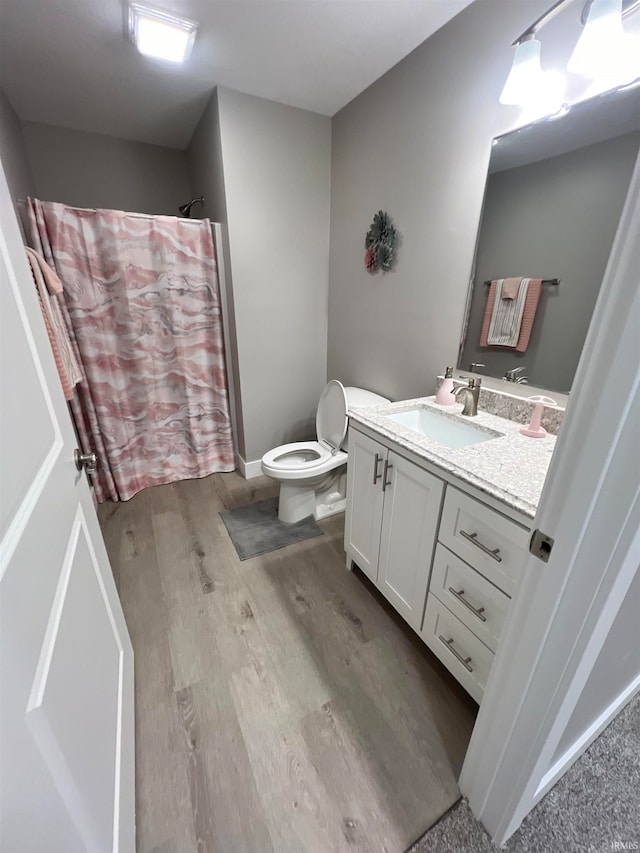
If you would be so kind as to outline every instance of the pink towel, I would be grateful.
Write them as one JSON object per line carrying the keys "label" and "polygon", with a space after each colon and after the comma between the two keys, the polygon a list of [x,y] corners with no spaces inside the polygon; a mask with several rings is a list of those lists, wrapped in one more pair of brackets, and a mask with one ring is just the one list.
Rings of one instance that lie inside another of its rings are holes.
{"label": "pink towel", "polygon": [[46,328],[66,401],[73,399],[75,385],[83,378],[71,344],[58,301],[62,292],[62,285],[56,273],[51,269],[43,258],[30,248],[25,248],[29,262]]}
{"label": "pink towel", "polygon": [[505,299],[514,300],[518,294],[519,287],[524,278],[520,277],[511,277],[503,279],[502,292],[502,298]]}
{"label": "pink towel", "polygon": [[[525,352],[528,347],[534,320],[542,288],[542,279],[530,279],[528,289],[522,320],[518,342],[515,348],[509,347],[491,347],[497,349],[514,349],[519,352]],[[490,285],[480,338],[480,347],[488,347],[487,340],[496,297],[496,281],[494,280]]]}

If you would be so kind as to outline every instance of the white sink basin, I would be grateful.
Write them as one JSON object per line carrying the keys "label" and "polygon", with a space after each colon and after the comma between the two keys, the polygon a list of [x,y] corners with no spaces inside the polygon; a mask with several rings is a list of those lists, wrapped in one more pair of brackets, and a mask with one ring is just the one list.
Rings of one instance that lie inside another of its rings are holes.
{"label": "white sink basin", "polygon": [[415,408],[402,412],[386,415],[386,419],[403,426],[423,436],[453,449],[462,448],[499,437],[501,434],[473,424],[460,421],[426,408]]}

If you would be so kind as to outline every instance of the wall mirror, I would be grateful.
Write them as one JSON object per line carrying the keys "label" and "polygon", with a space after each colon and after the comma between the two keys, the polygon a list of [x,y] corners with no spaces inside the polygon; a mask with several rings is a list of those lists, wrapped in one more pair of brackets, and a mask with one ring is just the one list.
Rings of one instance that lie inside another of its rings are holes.
{"label": "wall mirror", "polygon": [[[476,372],[501,379],[508,375],[538,387],[565,393],[570,391],[640,146],[640,86],[608,92],[565,109],[558,116],[541,120],[494,139],[459,352],[458,369],[469,370],[472,363],[484,364]],[[544,280],[525,352],[511,346],[481,346],[481,335],[489,305],[490,281],[518,277]]]}

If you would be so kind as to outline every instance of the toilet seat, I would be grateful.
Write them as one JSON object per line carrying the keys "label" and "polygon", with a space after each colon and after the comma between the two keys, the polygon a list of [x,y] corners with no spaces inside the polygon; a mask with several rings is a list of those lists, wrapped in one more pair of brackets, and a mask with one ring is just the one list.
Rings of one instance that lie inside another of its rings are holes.
{"label": "toilet seat", "polygon": [[262,469],[265,474],[279,480],[291,480],[302,479],[308,476],[314,476],[321,475],[346,463],[347,459],[347,453],[343,451],[332,452],[330,448],[317,441],[305,441],[282,445],[266,453],[262,460]]}
{"label": "toilet seat", "polygon": [[280,483],[278,517],[284,524],[293,524],[311,515],[318,520],[344,511],[346,505],[348,404],[363,406],[381,405],[390,401],[366,390],[353,387],[345,388],[338,380],[329,380],[321,395],[316,412],[316,432],[317,440],[288,443],[277,447],[264,454],[261,461],[262,472]]}
{"label": "toilet seat", "polygon": [[289,443],[275,448],[264,455],[262,459],[262,469],[265,474],[281,481],[298,480],[320,476],[346,463],[348,454],[340,449],[344,441],[348,423],[346,394],[343,385],[336,380],[330,380],[323,390],[317,409],[316,420],[317,440]]}
{"label": "toilet seat", "polygon": [[317,438],[319,442],[334,451],[341,449],[347,432],[348,424],[348,403],[344,386],[337,380],[330,380],[323,390],[317,407],[316,420],[316,428]]}

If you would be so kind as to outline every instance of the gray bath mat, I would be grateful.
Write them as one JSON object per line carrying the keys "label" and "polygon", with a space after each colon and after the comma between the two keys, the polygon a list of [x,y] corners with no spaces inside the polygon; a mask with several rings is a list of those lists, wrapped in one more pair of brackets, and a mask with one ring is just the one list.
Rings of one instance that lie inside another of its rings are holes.
{"label": "gray bath mat", "polygon": [[312,515],[294,524],[285,524],[278,519],[278,498],[274,497],[235,509],[222,511],[219,513],[229,533],[241,561],[285,547],[291,544],[322,535],[323,532]]}

